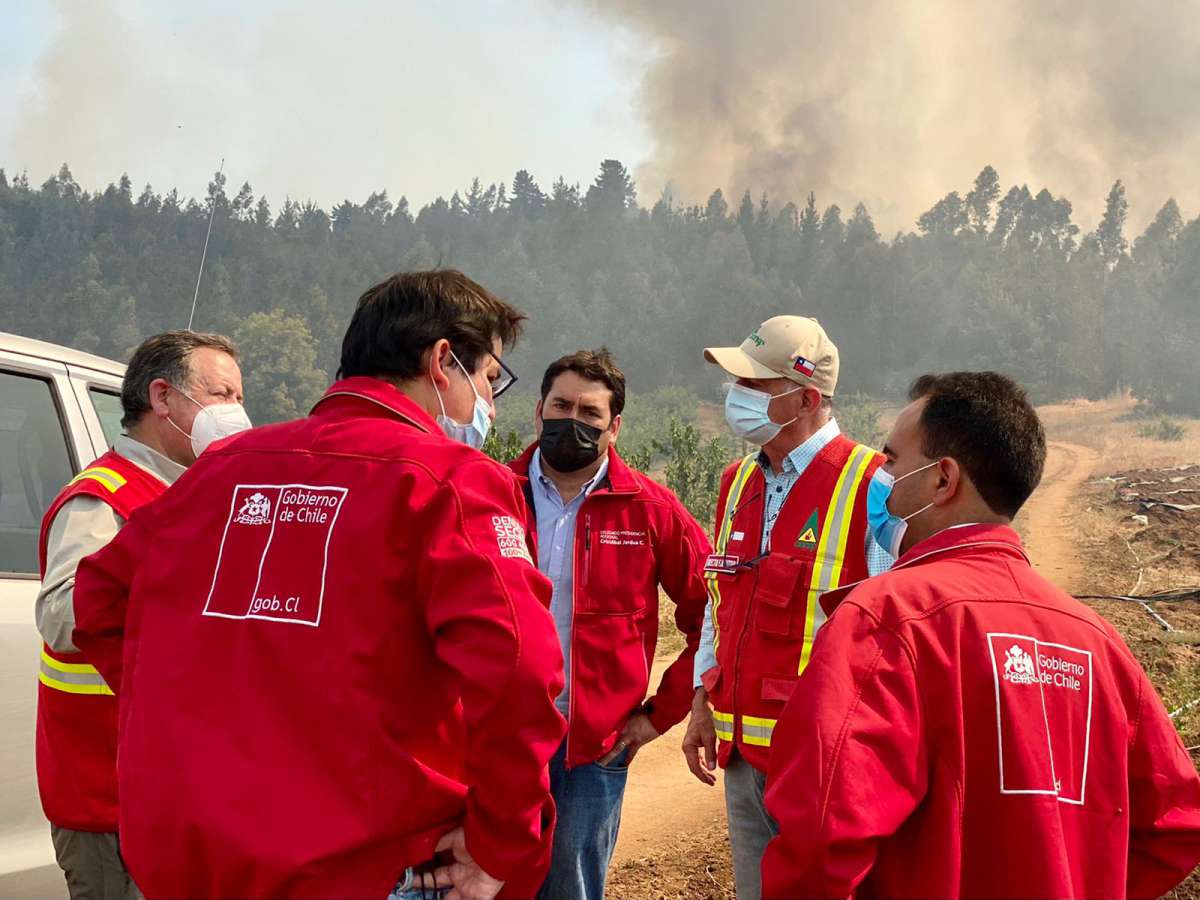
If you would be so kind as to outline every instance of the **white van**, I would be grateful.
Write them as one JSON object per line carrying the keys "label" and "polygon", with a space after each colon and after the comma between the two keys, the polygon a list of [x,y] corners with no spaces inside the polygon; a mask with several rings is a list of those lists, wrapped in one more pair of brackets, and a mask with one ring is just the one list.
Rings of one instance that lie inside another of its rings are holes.
{"label": "white van", "polygon": [[48,828],[38,797],[34,753],[39,639],[34,622],[34,606],[39,584],[38,544],[42,515],[62,487],[85,466],[108,449],[121,430],[120,387],[125,365],[56,345],[0,332],[0,898],[59,900],[67,895],[64,877],[56,865]]}

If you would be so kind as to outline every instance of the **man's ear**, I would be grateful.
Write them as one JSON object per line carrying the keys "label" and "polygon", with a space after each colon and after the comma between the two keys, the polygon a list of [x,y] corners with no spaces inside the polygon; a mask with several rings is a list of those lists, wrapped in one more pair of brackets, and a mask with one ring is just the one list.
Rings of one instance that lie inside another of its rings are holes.
{"label": "man's ear", "polygon": [[613,419],[610,425],[611,435],[612,433],[611,442],[615,444],[618,437],[622,422],[622,418],[620,414],[617,414]]}
{"label": "man's ear", "polygon": [[150,384],[148,390],[148,402],[153,412],[160,418],[166,418],[169,413],[169,407],[167,401],[172,385],[166,380],[162,378],[156,378]]}
{"label": "man's ear", "polygon": [[806,387],[802,389],[803,405],[803,409],[816,411],[820,407],[822,400],[822,396],[818,388],[812,387]]}
{"label": "man's ear", "polygon": [[432,345],[422,358],[425,373],[430,375],[439,391],[445,391],[449,386],[449,379],[446,373],[447,366],[454,364],[451,355],[449,340],[441,338]]}
{"label": "man's ear", "polygon": [[935,470],[938,476],[938,485],[933,500],[936,505],[943,505],[950,502],[959,495],[962,483],[966,476],[957,461],[950,457],[944,457],[939,460]]}
{"label": "man's ear", "polygon": [[536,434],[540,437],[542,429],[544,399],[539,399],[535,406],[534,422]]}

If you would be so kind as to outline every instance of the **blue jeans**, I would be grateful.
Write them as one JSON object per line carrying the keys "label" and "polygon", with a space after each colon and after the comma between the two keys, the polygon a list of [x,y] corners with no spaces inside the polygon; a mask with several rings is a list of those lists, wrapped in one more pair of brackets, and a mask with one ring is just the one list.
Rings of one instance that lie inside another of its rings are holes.
{"label": "blue jeans", "polygon": [[603,900],[606,876],[618,835],[622,801],[628,774],[626,751],[607,766],[591,763],[568,770],[565,765],[565,740],[552,759],[549,766],[551,791],[557,808],[557,816],[549,872],[538,894],[538,900]]}

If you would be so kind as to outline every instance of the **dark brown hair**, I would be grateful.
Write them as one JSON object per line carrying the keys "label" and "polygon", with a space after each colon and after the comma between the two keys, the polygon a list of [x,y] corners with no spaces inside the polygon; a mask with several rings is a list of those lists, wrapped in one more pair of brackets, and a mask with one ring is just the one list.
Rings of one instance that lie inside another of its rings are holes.
{"label": "dark brown hair", "polygon": [[542,401],[546,399],[555,379],[564,372],[571,371],[585,379],[602,383],[611,391],[610,412],[614,418],[622,412],[625,404],[626,388],[626,380],[622,371],[618,368],[610,351],[605,347],[593,350],[581,350],[562,357],[551,364],[545,372],[541,386]]}
{"label": "dark brown hair", "polygon": [[922,433],[922,452],[929,459],[952,457],[963,467],[984,500],[994,512],[1012,518],[1036,488],[1042,476],[1046,453],[1044,429],[1024,390],[1011,379],[993,372],[956,372],[921,376],[911,386],[909,396],[912,401],[924,398],[926,402],[919,423]]}
{"label": "dark brown hair", "polygon": [[211,348],[227,353],[236,360],[239,356],[231,339],[221,335],[183,330],[164,332],[148,338],[135,350],[128,364],[122,383],[121,402],[123,411],[122,426],[128,428],[136,424],[150,408],[149,389],[152,382],[160,378],[180,389],[186,388],[191,379],[190,356],[196,349]]}
{"label": "dark brown hair", "polygon": [[443,337],[448,340],[457,359],[472,373],[478,368],[479,360],[490,352],[497,336],[505,347],[513,345],[519,335],[526,316],[456,269],[398,273],[362,293],[342,343],[339,378],[362,375],[407,380],[422,374],[421,357],[424,351]]}

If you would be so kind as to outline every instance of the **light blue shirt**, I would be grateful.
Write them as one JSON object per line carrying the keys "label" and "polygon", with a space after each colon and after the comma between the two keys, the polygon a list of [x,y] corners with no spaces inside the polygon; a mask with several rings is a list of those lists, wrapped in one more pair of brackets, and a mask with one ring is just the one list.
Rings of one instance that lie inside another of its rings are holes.
{"label": "light blue shirt", "polygon": [[[758,463],[764,474],[765,486],[764,522],[760,552],[768,552],[771,534],[791,490],[808,467],[833,439],[842,433],[834,418],[828,422],[784,458],[780,472],[774,473],[765,453],[759,453]],[[706,607],[701,639],[694,663],[694,686],[701,686],[701,675],[716,664],[715,649],[715,631],[712,619],[711,596]],[[873,576],[889,571],[895,560],[876,542],[868,528],[865,545],[868,573]]]}
{"label": "light blue shirt", "polygon": [[534,503],[538,540],[538,568],[553,584],[551,608],[564,658],[565,686],[555,703],[564,717],[569,714],[571,663],[571,640],[574,608],[573,571],[576,518],[585,499],[606,477],[609,460],[605,457],[595,475],[570,502],[564,503],[554,483],[544,475],[540,461],[540,450],[536,450],[530,463],[529,477]]}

